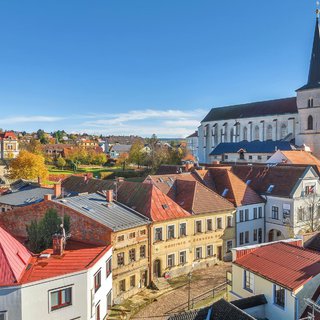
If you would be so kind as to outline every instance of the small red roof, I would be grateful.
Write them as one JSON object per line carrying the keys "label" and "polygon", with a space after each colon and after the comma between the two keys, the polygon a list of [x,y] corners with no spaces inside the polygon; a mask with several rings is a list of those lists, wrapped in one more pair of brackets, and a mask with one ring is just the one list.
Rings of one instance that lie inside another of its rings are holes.
{"label": "small red roof", "polygon": [[62,256],[52,255],[53,251],[52,249],[47,249],[40,254],[50,254],[50,258],[41,258],[41,255],[32,258],[25,273],[19,283],[27,283],[64,275],[81,271],[90,268],[102,255],[108,251],[111,247],[101,246],[97,246],[74,241],[68,241],[67,247]]}
{"label": "small red roof", "polygon": [[290,290],[294,291],[320,273],[320,253],[308,250],[298,246],[283,242],[270,243],[271,244],[258,247],[247,254],[239,258],[234,261],[235,264],[251,271],[256,274],[282,286]]}
{"label": "small red roof", "polygon": [[17,138],[14,132],[12,131],[8,131],[0,133],[0,140],[5,139],[12,138],[10,139],[16,140]]}
{"label": "small red roof", "polygon": [[23,274],[25,269],[32,257],[31,253],[18,241],[6,231],[0,227],[0,286],[4,286],[13,285],[19,282],[21,277]]}
{"label": "small red roof", "polygon": [[120,202],[128,206],[151,219],[153,221],[162,221],[180,218],[189,216],[191,215],[171,199],[158,188],[151,184],[145,183],[140,183],[130,182],[124,181],[120,186],[118,190],[117,199]]}

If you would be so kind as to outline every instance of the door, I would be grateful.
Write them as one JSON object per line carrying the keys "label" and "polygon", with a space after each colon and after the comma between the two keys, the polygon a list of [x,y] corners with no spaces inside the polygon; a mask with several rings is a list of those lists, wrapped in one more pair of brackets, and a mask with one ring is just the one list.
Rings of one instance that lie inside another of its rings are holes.
{"label": "door", "polygon": [[155,277],[161,277],[161,261],[157,259],[157,260],[154,261],[154,273]]}
{"label": "door", "polygon": [[218,260],[222,260],[222,246],[218,246],[217,249],[217,256]]}

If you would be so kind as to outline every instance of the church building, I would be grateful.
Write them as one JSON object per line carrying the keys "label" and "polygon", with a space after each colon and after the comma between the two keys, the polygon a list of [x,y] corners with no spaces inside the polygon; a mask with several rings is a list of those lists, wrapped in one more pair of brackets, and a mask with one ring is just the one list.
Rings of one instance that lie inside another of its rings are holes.
{"label": "church building", "polygon": [[[262,146],[258,141],[267,143],[272,141],[276,151],[285,141],[299,148],[308,149],[316,156],[320,158],[320,34],[318,17],[317,17],[308,79],[307,84],[297,90],[295,97],[237,105],[223,107],[213,108],[201,122],[198,132],[198,158],[200,163],[210,163],[217,159],[215,150],[219,145],[219,151],[228,144],[243,142],[248,146]],[[241,159],[246,161],[245,156],[246,150],[241,147]]]}

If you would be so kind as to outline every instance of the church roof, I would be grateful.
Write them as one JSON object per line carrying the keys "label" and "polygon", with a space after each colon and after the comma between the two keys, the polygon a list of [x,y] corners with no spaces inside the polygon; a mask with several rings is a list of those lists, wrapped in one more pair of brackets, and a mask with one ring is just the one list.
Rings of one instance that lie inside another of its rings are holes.
{"label": "church roof", "polygon": [[320,88],[320,37],[319,22],[317,17],[316,21],[314,37],[310,65],[308,80],[308,83],[304,86],[298,89],[297,91],[303,90],[310,89]]}
{"label": "church roof", "polygon": [[249,103],[245,104],[222,107],[213,108],[202,121],[203,122],[235,119],[248,118],[267,116],[274,115],[289,114],[293,114],[297,113],[297,103],[295,97],[281,99]]}

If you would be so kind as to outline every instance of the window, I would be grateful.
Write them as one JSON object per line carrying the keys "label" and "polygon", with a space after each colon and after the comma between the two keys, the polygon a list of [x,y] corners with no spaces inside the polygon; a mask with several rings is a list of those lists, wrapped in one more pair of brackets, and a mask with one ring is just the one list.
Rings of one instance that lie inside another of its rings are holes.
{"label": "window", "polygon": [[268,125],[266,135],[266,140],[272,140],[272,125]]}
{"label": "window", "polygon": [[202,259],[202,247],[197,247],[195,253],[195,259],[197,260]]}
{"label": "window", "polygon": [[252,155],[249,155],[249,160],[252,160],[253,159]]}
{"label": "window", "polygon": [[269,185],[269,186],[266,192],[269,193],[271,193],[273,191],[274,187],[274,185]]}
{"label": "window", "polygon": [[242,231],[239,235],[239,241],[240,245],[243,245],[244,243],[244,234]]}
{"label": "window", "polygon": [[249,243],[249,231],[246,231],[245,234],[245,243]]}
{"label": "window", "polygon": [[131,249],[130,251],[129,249],[129,262],[133,262],[136,261],[136,251],[135,249]]}
{"label": "window", "polygon": [[162,241],[163,239],[162,232],[162,228],[155,228],[155,241]]}
{"label": "window", "polygon": [[217,218],[217,229],[222,229],[222,218]]}
{"label": "window", "polygon": [[135,232],[131,232],[130,234],[129,232],[129,239],[131,239],[135,238]]}
{"label": "window", "polygon": [[212,231],[213,229],[212,223],[212,219],[207,219],[207,231]]}
{"label": "window", "polygon": [[227,160],[228,159],[228,155],[224,155],[224,159]]}
{"label": "window", "polygon": [[112,261],[111,256],[106,262],[106,277],[107,277],[111,274],[112,270]]}
{"label": "window", "polygon": [[200,221],[196,221],[196,233],[201,233],[202,231],[202,222]]}
{"label": "window", "polygon": [[308,101],[308,108],[312,108],[313,106],[313,98],[309,98]]}
{"label": "window", "polygon": [[308,117],[307,124],[307,130],[313,130],[313,117],[311,115]]}
{"label": "window", "polygon": [[7,311],[0,311],[0,320],[7,320]]}
{"label": "window", "polygon": [[100,320],[100,304],[97,304],[95,308],[95,320]]}
{"label": "window", "polygon": [[287,126],[284,124],[283,123],[280,129],[280,139],[284,139],[286,137],[287,133]]}
{"label": "window", "polygon": [[248,270],[244,270],[244,289],[249,290],[247,291],[253,292],[254,290],[254,277],[253,273],[249,272]]}
{"label": "window", "polygon": [[141,245],[140,248],[140,258],[145,258],[146,256],[146,246],[145,245]]}
{"label": "window", "polygon": [[259,127],[257,126],[255,126],[254,131],[254,140],[259,140],[259,134],[260,136],[259,131]]}
{"label": "window", "polygon": [[186,263],[186,251],[181,251],[179,254],[179,263],[182,265]]}
{"label": "window", "polygon": [[262,218],[263,217],[262,212],[262,207],[259,207],[258,210],[259,218]]}
{"label": "window", "polygon": [[257,158],[258,160],[262,160],[262,156],[258,155]]}
{"label": "window", "polygon": [[117,265],[119,266],[123,266],[124,264],[124,253],[122,252],[120,253],[118,253],[117,256]]}
{"label": "window", "polygon": [[232,216],[228,216],[227,219],[227,227],[232,227]]}
{"label": "window", "polygon": [[257,241],[258,239],[258,230],[256,229],[254,229],[253,234],[253,241]]}
{"label": "window", "polygon": [[167,238],[168,240],[171,239],[175,238],[175,234],[174,225],[171,225],[167,227]]}
{"label": "window", "polygon": [[136,281],[136,277],[137,276],[134,275],[130,276],[130,288],[134,288],[135,286]]}
{"label": "window", "polygon": [[283,308],[285,307],[285,289],[280,286],[274,284],[274,303],[279,306]]}
{"label": "window", "polygon": [[167,267],[170,268],[174,267],[175,263],[175,255],[173,254],[169,254],[167,257]]}
{"label": "window", "polygon": [[248,131],[247,127],[244,127],[243,130],[243,140],[248,140]]}
{"label": "window", "polygon": [[99,270],[94,276],[94,283],[95,291],[96,293],[101,286],[101,270]]}
{"label": "window", "polygon": [[254,208],[254,217],[252,218],[257,219],[258,215],[258,211],[257,208]]}
{"label": "window", "polygon": [[299,209],[298,207],[298,218],[297,216],[298,221],[303,221],[304,219],[304,208],[300,207]]}
{"label": "window", "polygon": [[226,187],[222,193],[222,197],[226,197],[226,196],[228,193],[229,189],[227,188]]}
{"label": "window", "polygon": [[117,240],[118,239],[117,241],[119,242],[124,241],[124,235],[119,235],[121,236],[118,236]]}
{"label": "window", "polygon": [[240,222],[243,222],[244,220],[244,214],[243,210],[240,210],[239,212],[239,216]]}
{"label": "window", "polygon": [[110,290],[107,295],[106,297],[107,303],[107,311],[109,312],[111,310],[112,304],[112,290]]}
{"label": "window", "polygon": [[180,237],[186,236],[186,223],[181,223],[179,227],[179,233]]}
{"label": "window", "polygon": [[140,235],[146,235],[146,231],[147,230],[144,229],[140,230]]}
{"label": "window", "polygon": [[262,243],[262,228],[259,228],[258,231],[258,242],[261,243]]}
{"label": "window", "polygon": [[249,219],[249,209],[245,209],[245,221],[248,221]]}
{"label": "window", "polygon": [[272,219],[280,220],[279,219],[279,208],[275,206],[272,206]]}
{"label": "window", "polygon": [[213,255],[213,245],[208,245],[207,248],[207,257],[212,257]]}
{"label": "window", "polygon": [[51,311],[62,308],[68,306],[72,304],[72,289],[73,288],[69,287],[67,288],[66,288],[54,291],[50,293],[51,309]]}
{"label": "window", "polygon": [[307,195],[314,194],[315,192],[316,187],[315,184],[311,184],[313,185],[306,185],[305,188],[305,195]]}
{"label": "window", "polygon": [[121,280],[119,282],[119,292],[122,293],[120,292],[125,292],[126,290],[126,284],[125,279]]}
{"label": "window", "polygon": [[226,251],[227,253],[231,252],[231,250],[233,246],[232,240],[228,240],[230,241],[227,241],[226,246]]}

